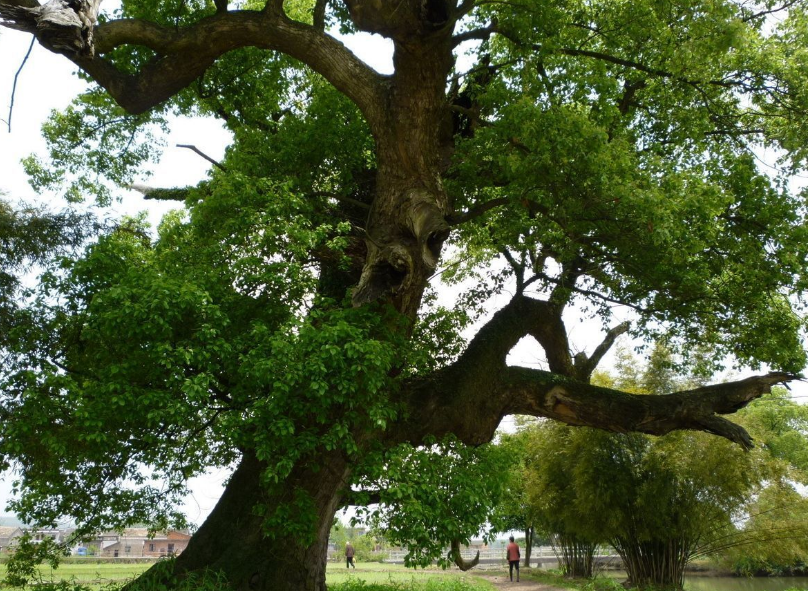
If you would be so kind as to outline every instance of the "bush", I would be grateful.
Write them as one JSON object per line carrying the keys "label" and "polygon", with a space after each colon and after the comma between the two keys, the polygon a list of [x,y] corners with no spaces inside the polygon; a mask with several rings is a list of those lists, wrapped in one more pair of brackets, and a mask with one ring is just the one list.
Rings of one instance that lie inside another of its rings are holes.
{"label": "bush", "polygon": [[582,588],[582,591],[625,591],[624,587],[617,580],[609,578],[597,578],[586,582]]}
{"label": "bush", "polygon": [[804,576],[808,574],[808,565],[801,561],[797,561],[790,564],[778,564],[774,562],[745,557],[736,560],[731,567],[734,574],[741,576]]}

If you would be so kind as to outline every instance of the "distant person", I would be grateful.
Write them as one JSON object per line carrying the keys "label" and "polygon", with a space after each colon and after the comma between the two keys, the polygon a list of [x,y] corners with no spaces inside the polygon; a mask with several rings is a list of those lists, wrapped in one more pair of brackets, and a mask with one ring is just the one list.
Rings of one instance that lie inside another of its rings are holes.
{"label": "distant person", "polygon": [[510,581],[513,582],[513,575],[514,567],[516,570],[517,582],[519,582],[519,564],[521,556],[519,546],[515,542],[513,536],[510,536],[508,545],[506,551],[507,558],[509,565]]}
{"label": "distant person", "polygon": [[355,552],[350,542],[347,542],[345,548],[346,565],[346,569],[351,567],[355,568],[354,560]]}

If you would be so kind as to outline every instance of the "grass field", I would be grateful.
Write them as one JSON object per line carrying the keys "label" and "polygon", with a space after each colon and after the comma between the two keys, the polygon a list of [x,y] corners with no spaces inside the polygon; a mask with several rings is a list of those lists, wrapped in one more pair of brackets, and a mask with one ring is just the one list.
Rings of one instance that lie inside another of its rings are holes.
{"label": "grass field", "polygon": [[428,569],[407,569],[402,565],[375,563],[358,563],[356,569],[346,570],[344,563],[329,563],[326,573],[326,581],[329,586],[340,584],[352,580],[363,580],[368,583],[408,583],[412,581],[419,583],[432,579],[451,577],[463,579],[474,579],[473,576],[454,570],[444,570],[436,568]]}
{"label": "grass field", "polygon": [[[152,563],[121,564],[115,563],[87,563],[62,564],[56,571],[45,565],[40,565],[40,571],[43,581],[47,582],[51,581],[68,580],[98,588],[114,582],[124,582],[137,576],[150,567]],[[5,578],[6,564],[0,564],[0,582]],[[0,588],[6,589],[9,587],[3,587],[0,583]]]}
{"label": "grass field", "polygon": [[[326,574],[328,587],[363,581],[368,584],[380,584],[393,583],[416,587],[422,587],[430,582],[455,578],[470,582],[474,581],[474,577],[454,570],[428,569],[408,569],[400,565],[373,563],[358,563],[356,569],[346,570],[343,563],[329,563]],[[112,583],[121,584],[137,576],[150,567],[152,563],[125,564],[109,563],[62,564],[56,571],[45,565],[39,567],[44,582],[52,581],[67,580],[96,589],[101,589]],[[0,582],[5,578],[5,565],[0,563]],[[490,586],[482,582],[478,587],[484,589]],[[428,585],[439,589],[443,585]],[[0,589],[9,589],[1,584]]]}

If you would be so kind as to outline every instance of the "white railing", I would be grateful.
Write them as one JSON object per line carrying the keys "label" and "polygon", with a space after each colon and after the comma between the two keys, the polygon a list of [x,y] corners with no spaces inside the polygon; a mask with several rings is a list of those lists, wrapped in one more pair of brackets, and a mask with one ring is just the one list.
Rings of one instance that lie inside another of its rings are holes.
{"label": "white railing", "polygon": [[[505,553],[505,548],[484,548],[480,550],[480,561],[487,563],[506,562]],[[552,546],[542,546],[540,547],[533,547],[531,554],[531,561],[539,561],[546,563],[552,560],[556,560],[556,555],[553,550]],[[403,563],[406,550],[385,550],[386,557],[382,562],[397,563]],[[613,549],[609,547],[605,547],[599,549],[595,556],[596,559],[619,559],[619,557]],[[468,548],[461,549],[461,557],[466,560],[471,560],[476,556],[477,550],[473,550]],[[448,553],[449,549],[444,550],[444,555]],[[524,548],[522,550],[524,559]]]}
{"label": "white railing", "polygon": [[[505,553],[505,548],[484,548],[480,550],[480,561],[498,561],[506,562]],[[531,554],[531,559],[538,558],[556,558],[551,546],[533,547]],[[403,563],[406,551],[401,550],[386,551],[387,557],[383,562]],[[467,560],[471,560],[476,556],[477,550],[466,548],[461,550],[461,556]],[[444,553],[448,553],[449,549],[447,548]]]}

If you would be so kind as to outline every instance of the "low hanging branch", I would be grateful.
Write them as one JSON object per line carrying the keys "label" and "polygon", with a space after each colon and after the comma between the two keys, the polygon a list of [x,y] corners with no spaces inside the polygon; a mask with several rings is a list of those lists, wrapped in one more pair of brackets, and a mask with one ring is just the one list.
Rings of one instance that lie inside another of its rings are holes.
{"label": "low hanging branch", "polygon": [[449,556],[451,558],[461,571],[468,571],[479,563],[480,557],[479,549],[474,557],[471,561],[467,561],[462,557],[460,549],[460,541],[456,539],[452,541]]}
{"label": "low hanging branch", "polygon": [[628,432],[635,431],[655,435],[663,435],[678,429],[700,430],[729,439],[747,449],[754,447],[752,439],[745,429],[720,415],[734,413],[756,398],[771,391],[772,386],[798,379],[796,375],[780,372],[775,372],[738,381],[720,384],[664,395],[635,395],[570,381],[564,383],[534,370],[511,367],[505,373],[502,395],[512,401],[506,408],[507,414],[525,414],[552,418],[571,425],[595,427],[616,432]]}

